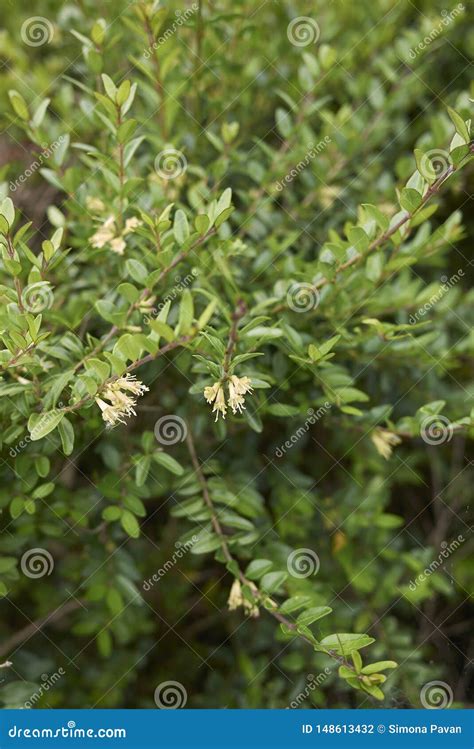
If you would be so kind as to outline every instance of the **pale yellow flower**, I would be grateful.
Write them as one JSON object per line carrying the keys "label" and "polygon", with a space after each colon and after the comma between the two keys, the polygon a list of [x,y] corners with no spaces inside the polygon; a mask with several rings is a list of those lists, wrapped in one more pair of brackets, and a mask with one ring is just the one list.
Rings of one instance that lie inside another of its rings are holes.
{"label": "pale yellow flower", "polygon": [[[228,600],[228,607],[230,611],[238,609],[239,607],[243,607],[244,611],[247,615],[255,618],[259,616],[259,609],[257,605],[248,600],[243,596],[241,584],[239,580],[235,579],[231,588]],[[258,593],[256,586],[252,583],[248,583],[253,592]]]}
{"label": "pale yellow flower", "polygon": [[104,223],[91,238],[90,241],[92,246],[99,249],[103,248],[108,242],[114,238],[115,234],[115,220],[113,216],[109,216]]}
{"label": "pale yellow flower", "polygon": [[213,386],[208,386],[204,388],[204,397],[208,403],[212,403],[215,399],[217,395],[218,390],[221,386],[219,380],[212,385]]}
{"label": "pale yellow flower", "polygon": [[135,396],[141,396],[144,392],[148,391],[148,387],[139,381],[134,376],[127,374],[109,383],[102,389],[101,396],[94,399],[101,409],[103,419],[109,427],[113,427],[118,423],[125,423],[125,417],[129,417],[135,414],[136,398],[128,394],[125,390],[132,393]]}
{"label": "pale yellow flower", "polygon": [[395,446],[401,443],[401,438],[397,435],[390,431],[382,428],[376,428],[371,435],[371,439],[379,454],[388,460],[390,457]]}
{"label": "pale yellow flower", "polygon": [[240,395],[244,395],[248,392],[249,393],[253,393],[253,389],[251,385],[251,379],[246,376],[240,378],[233,374],[230,379],[230,384],[232,384],[236,394]]}
{"label": "pale yellow flower", "polygon": [[226,407],[224,391],[222,387],[223,386],[219,386],[212,410],[212,413],[216,413],[215,421],[217,422],[220,412],[225,420],[227,408]]}
{"label": "pale yellow flower", "polygon": [[111,240],[109,244],[112,251],[119,255],[123,255],[126,245],[125,241],[121,235]]}
{"label": "pale yellow flower", "polygon": [[109,216],[103,224],[90,239],[91,245],[99,250],[108,244],[111,250],[119,255],[123,255],[126,245],[124,237],[135,230],[135,229],[143,223],[136,217],[132,217],[126,220],[125,227],[121,233],[119,233],[116,224],[115,216]]}

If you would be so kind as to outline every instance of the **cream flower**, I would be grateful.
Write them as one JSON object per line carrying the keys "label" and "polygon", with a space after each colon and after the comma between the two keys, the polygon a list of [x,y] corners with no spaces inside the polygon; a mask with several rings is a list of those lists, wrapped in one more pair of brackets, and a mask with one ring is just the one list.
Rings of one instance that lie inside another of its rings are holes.
{"label": "cream flower", "polygon": [[[253,603],[243,596],[241,584],[239,580],[235,579],[231,588],[228,600],[228,607],[230,611],[235,610],[242,606],[247,615],[255,618],[259,616],[259,609],[257,605]],[[258,591],[256,587],[253,583],[248,583],[253,593],[257,593]]]}
{"label": "cream flower", "polygon": [[244,395],[248,392],[249,393],[253,393],[253,389],[251,385],[251,379],[246,376],[240,378],[233,374],[230,379],[230,383],[233,387],[237,395]]}
{"label": "cream flower", "polygon": [[379,454],[388,460],[392,453],[393,447],[401,443],[401,439],[399,436],[388,430],[380,428],[376,428],[371,435],[371,439]]}
{"label": "cream flower", "polygon": [[117,379],[114,384],[121,389],[125,389],[128,390],[134,394],[140,396],[145,392],[149,391],[149,388],[139,381],[136,380],[136,376],[126,373],[125,375]]}
{"label": "cream flower", "polygon": [[122,232],[118,232],[115,217],[110,215],[103,224],[91,238],[90,241],[92,246],[98,249],[102,248],[108,244],[111,250],[119,255],[123,255],[126,245],[124,237],[128,234],[132,232],[143,223],[137,217],[132,217],[126,220],[125,227]]}
{"label": "cream flower", "polygon": [[123,255],[126,245],[125,241],[122,236],[114,238],[110,242],[110,247],[115,254]]}
{"label": "cream flower", "polygon": [[102,417],[104,421],[108,427],[113,427],[120,423],[126,423],[120,410],[109,404],[105,402],[100,398],[96,397],[95,400],[99,406],[102,412]]}
{"label": "cream flower", "polygon": [[215,421],[217,422],[220,412],[222,415],[223,419],[225,419],[227,409],[226,407],[224,391],[222,387],[223,386],[219,386],[212,410],[212,413],[216,413]]}
{"label": "cream flower", "polygon": [[228,404],[231,408],[234,415],[238,412],[242,414],[242,410],[245,409],[245,400],[243,396],[237,393],[234,386],[232,382],[229,382],[229,395]]}
{"label": "cream flower", "polygon": [[148,391],[148,387],[139,381],[134,376],[127,374],[118,378],[104,387],[101,393],[101,397],[96,397],[95,399],[101,410],[103,419],[109,427],[113,427],[118,423],[125,423],[125,417],[129,417],[135,414],[136,398],[128,394],[130,392],[135,396],[141,396],[144,392]]}
{"label": "cream flower", "polygon": [[115,220],[113,216],[109,216],[104,223],[92,237],[91,237],[90,241],[92,246],[99,249],[103,248],[104,246],[114,238],[115,234]]}
{"label": "cream flower", "polygon": [[208,386],[204,388],[204,397],[208,403],[212,403],[215,399],[218,391],[221,386],[219,380],[212,385],[213,386]]}
{"label": "cream flower", "polygon": [[[245,376],[241,378],[233,375],[228,379],[227,385],[228,389],[228,405],[232,410],[233,414],[240,413],[245,409],[245,402],[244,395],[253,391],[250,378]],[[216,412],[216,422],[220,412],[225,419],[227,409],[225,401],[225,395],[223,386],[221,382],[217,381],[211,386],[204,387],[204,396],[208,403],[213,403],[212,413]]]}

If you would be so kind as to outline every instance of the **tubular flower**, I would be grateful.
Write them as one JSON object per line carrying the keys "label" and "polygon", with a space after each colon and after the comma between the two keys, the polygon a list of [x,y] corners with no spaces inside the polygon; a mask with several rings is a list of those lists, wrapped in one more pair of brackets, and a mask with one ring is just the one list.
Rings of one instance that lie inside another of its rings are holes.
{"label": "tubular flower", "polygon": [[376,428],[371,435],[371,439],[379,454],[388,460],[390,457],[395,446],[401,443],[401,438],[388,430],[380,428]]}
{"label": "tubular flower", "polygon": [[136,405],[136,399],[124,391],[127,390],[135,396],[139,396],[148,391],[148,387],[144,385],[133,376],[126,374],[106,386],[101,393],[102,398],[96,397],[95,399],[102,412],[102,418],[106,422],[107,426],[112,427],[119,423],[125,423],[125,417],[129,417],[136,414],[134,408]]}
{"label": "tubular flower", "polygon": [[204,396],[208,403],[213,403],[212,413],[216,412],[216,420],[217,422],[220,412],[225,420],[226,410],[225,397],[223,388],[220,382],[218,381],[212,385],[204,388]]}
{"label": "tubular flower", "polygon": [[101,249],[107,244],[112,251],[120,255],[123,255],[126,244],[124,237],[128,234],[132,232],[143,223],[137,217],[132,217],[126,220],[125,227],[121,233],[117,229],[115,217],[111,215],[106,220],[90,239],[91,244],[94,248]]}
{"label": "tubular flower", "polygon": [[230,382],[235,390],[236,395],[245,395],[247,392],[251,394],[253,391],[251,384],[251,379],[246,376],[240,378],[234,375],[231,375]]}
{"label": "tubular flower", "polygon": [[[245,401],[244,394],[253,392],[250,378],[245,376],[240,378],[232,374],[228,381],[228,397],[227,404],[232,410],[233,414],[240,413],[245,409]],[[204,387],[204,396],[208,403],[214,403],[212,413],[216,412],[216,422],[220,412],[225,419],[227,409],[225,401],[225,395],[223,386],[221,382],[217,381],[211,386]]]}
{"label": "tubular flower", "polygon": [[[254,618],[259,616],[259,607],[243,596],[241,584],[239,580],[235,579],[231,588],[228,600],[228,608],[230,611],[235,610],[242,606],[246,614]],[[253,583],[249,583],[249,587],[251,587],[252,592],[257,592],[257,588]]]}

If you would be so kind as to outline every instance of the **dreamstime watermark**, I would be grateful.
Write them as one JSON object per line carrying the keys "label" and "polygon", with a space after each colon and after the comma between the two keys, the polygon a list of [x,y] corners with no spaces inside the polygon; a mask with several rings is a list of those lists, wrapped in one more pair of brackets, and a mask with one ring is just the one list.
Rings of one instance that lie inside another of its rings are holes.
{"label": "dreamstime watermark", "polygon": [[149,578],[142,583],[143,590],[148,591],[152,588],[154,584],[158,582],[175,566],[177,562],[189,552],[198,540],[198,536],[193,535],[191,539],[183,543],[176,542],[176,551],[172,554],[171,558],[167,560],[161,568]]}
{"label": "dreamstime watermark", "polygon": [[161,682],[156,688],[154,694],[154,699],[155,703],[159,709],[177,709],[185,707],[187,700],[187,692],[184,686],[180,682],[169,680],[170,681]]}
{"label": "dreamstime watermark", "polygon": [[24,552],[21,558],[20,565],[21,570],[25,576],[32,579],[36,579],[45,576],[49,576],[52,572],[54,568],[54,561],[52,555],[46,549],[40,548],[34,548]]}
{"label": "dreamstime watermark", "polygon": [[422,706],[426,709],[445,709],[449,708],[453,701],[453,690],[446,682],[440,681],[432,681],[425,684],[422,688],[420,694],[420,699]]}
{"label": "dreamstime watermark", "polygon": [[152,318],[157,317],[168,302],[173,302],[196,278],[198,274],[197,269],[192,269],[183,279],[178,276],[175,277],[175,285],[171,291],[166,294],[157,306],[150,309],[147,315],[145,315],[143,319],[145,323],[149,323]]}
{"label": "dreamstime watermark", "polygon": [[40,16],[33,16],[26,19],[22,24],[20,32],[21,39],[27,46],[36,47],[51,43],[54,35],[54,28],[52,23],[47,18]]}
{"label": "dreamstime watermark", "polygon": [[441,550],[436,559],[434,559],[424,571],[416,576],[414,580],[410,580],[409,587],[411,591],[415,591],[418,585],[424,582],[430,575],[434,574],[457,549],[465,542],[465,539],[461,533],[458,537],[448,544],[445,540],[441,544]]}
{"label": "dreamstime watermark", "polygon": [[287,292],[286,301],[289,308],[295,312],[307,312],[318,307],[320,300],[320,293],[314,285],[306,282],[292,283]]}
{"label": "dreamstime watermark", "polygon": [[445,174],[451,165],[449,154],[446,150],[440,149],[431,149],[424,154],[420,160],[419,169],[421,175],[429,182],[433,182]]}
{"label": "dreamstime watermark", "polygon": [[[9,453],[12,458],[14,458],[18,455],[33,441],[30,433],[25,438],[21,440],[14,446],[9,449]],[[41,416],[37,424],[35,425],[36,429],[41,429],[48,424],[49,421],[56,416],[57,410],[63,407],[65,405],[61,402],[57,403],[57,408],[50,412],[48,412],[42,415]]]}
{"label": "dreamstime watermark", "polygon": [[333,140],[328,136],[326,136],[316,144],[311,143],[303,159],[298,162],[282,179],[276,182],[275,187],[276,191],[281,191],[288,185],[308,166],[310,162],[326,148]]}
{"label": "dreamstime watermark", "polygon": [[443,444],[450,441],[453,435],[453,426],[446,416],[439,415],[429,415],[424,418],[420,426],[420,436],[426,444],[433,446]]}
{"label": "dreamstime watermark", "polygon": [[157,174],[161,179],[170,180],[176,179],[186,172],[187,166],[187,159],[181,151],[171,147],[169,147],[159,152],[154,161],[154,167]]}
{"label": "dreamstime watermark", "polygon": [[459,282],[460,278],[464,276],[464,272],[462,269],[458,269],[458,271],[448,278],[447,276],[443,275],[440,280],[442,282],[437,292],[431,296],[429,300],[413,314],[410,315],[409,322],[411,324],[417,323],[421,317],[425,315],[430,309],[438,303],[449,290]]}
{"label": "dreamstime watermark", "polygon": [[433,28],[430,33],[421,40],[415,47],[410,49],[409,56],[413,61],[420,54],[430,46],[432,42],[436,40],[444,31],[447,26],[454,21],[457,16],[464,12],[465,6],[460,2],[452,11],[442,10],[441,13],[442,18],[436,27]]}
{"label": "dreamstime watermark", "polygon": [[330,403],[326,401],[323,405],[319,407],[316,412],[312,407],[307,412],[308,416],[303,425],[298,428],[283,444],[276,448],[275,455],[277,458],[281,458],[292,447],[308,432],[309,428],[325,415],[331,407]]}
{"label": "dreamstime watermark", "polygon": [[332,671],[328,666],[323,671],[316,675],[312,674],[308,674],[306,678],[308,683],[304,690],[295,697],[285,709],[297,709],[308,698],[309,694],[324,683]]}
{"label": "dreamstime watermark", "polygon": [[33,314],[38,314],[46,309],[50,309],[53,305],[54,297],[52,289],[48,281],[40,281],[28,285],[24,288],[21,294],[21,300],[24,310]]}
{"label": "dreamstime watermark", "polygon": [[24,704],[25,709],[32,709],[45,693],[47,693],[65,674],[66,672],[61,666],[58,671],[49,676],[48,674],[41,674],[41,683],[36,691],[32,693],[29,698]]}
{"label": "dreamstime watermark", "polygon": [[9,189],[11,192],[15,192],[21,184],[25,183],[43,164],[46,160],[50,158],[61,145],[65,139],[65,135],[61,135],[58,139],[52,142],[51,144],[42,146],[43,150],[39,153],[37,157],[16,180],[9,182]]}
{"label": "dreamstime watermark", "polygon": [[194,2],[191,6],[183,11],[177,10],[175,12],[175,18],[172,24],[167,28],[165,32],[156,39],[154,43],[144,50],[142,54],[143,58],[148,59],[151,57],[152,52],[171,38],[182,25],[198,11],[199,7],[198,3]]}
{"label": "dreamstime watermark", "polygon": [[170,414],[162,417],[156,421],[154,428],[154,433],[157,440],[160,444],[167,445],[172,445],[185,440],[188,432],[186,422],[180,417],[174,414]]}
{"label": "dreamstime watermark", "polygon": [[320,28],[318,24],[313,18],[306,16],[299,16],[291,20],[287,28],[287,37],[291,44],[298,47],[304,47],[318,42],[320,35]]}
{"label": "dreamstime watermark", "polygon": [[290,553],[287,559],[287,568],[290,575],[296,578],[306,578],[317,574],[320,567],[320,561],[318,556],[314,550],[307,548],[299,548]]}

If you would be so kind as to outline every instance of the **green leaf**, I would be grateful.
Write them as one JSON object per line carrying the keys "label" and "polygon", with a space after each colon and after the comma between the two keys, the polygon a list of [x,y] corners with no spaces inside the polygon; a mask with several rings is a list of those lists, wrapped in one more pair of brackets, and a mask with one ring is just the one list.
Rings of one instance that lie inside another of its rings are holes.
{"label": "green leaf", "polygon": [[59,432],[62,444],[63,451],[65,455],[69,455],[72,453],[74,446],[74,429],[70,421],[65,417],[59,422]]}
{"label": "green leaf", "polygon": [[188,288],[183,291],[180,307],[178,326],[178,335],[184,335],[188,333],[192,325],[194,317],[194,306],[192,294]]}
{"label": "green leaf", "polygon": [[124,510],[120,518],[121,524],[126,533],[133,538],[138,538],[140,534],[140,530],[138,522],[134,514],[128,510]]}
{"label": "green leaf", "polygon": [[183,475],[184,471],[183,467],[171,456],[169,454],[162,452],[156,452],[153,456],[154,461],[165,468],[167,470],[175,475],[179,476]]}
{"label": "green leaf", "polygon": [[245,571],[245,577],[251,580],[256,580],[260,579],[263,575],[270,571],[274,564],[270,560],[264,559],[257,559],[252,561],[251,561]]}
{"label": "green leaf", "polygon": [[221,543],[218,537],[209,531],[205,530],[198,533],[198,540],[194,544],[190,550],[192,554],[201,554],[208,553],[217,549],[221,547]]}
{"label": "green leaf", "polygon": [[17,91],[13,90],[9,90],[8,93],[12,106],[15,112],[22,120],[27,121],[29,120],[29,113],[27,105],[25,101],[21,95]]}
{"label": "green leaf", "polygon": [[327,606],[320,606],[316,607],[313,607],[303,612],[298,616],[297,621],[298,625],[308,626],[320,619],[326,616],[332,612],[331,608]]}
{"label": "green leaf", "polygon": [[30,435],[32,441],[37,441],[43,438],[55,429],[65,416],[64,411],[56,409],[40,414],[32,414],[28,421],[28,428]]}
{"label": "green leaf", "polygon": [[260,583],[262,590],[268,593],[273,593],[281,588],[284,583],[288,577],[287,573],[283,571],[267,572],[262,578]]}
{"label": "green leaf", "polygon": [[398,664],[394,661],[387,660],[373,663],[366,666],[361,669],[361,673],[368,675],[378,673],[383,670],[396,668]]}
{"label": "green leaf", "polygon": [[189,236],[189,227],[186,215],[182,209],[177,210],[174,218],[173,231],[174,236],[179,245],[183,244]]}
{"label": "green leaf", "polygon": [[338,655],[348,655],[353,651],[358,650],[375,642],[374,638],[364,634],[341,633],[327,636],[321,642],[322,645],[329,650],[335,651]]}

